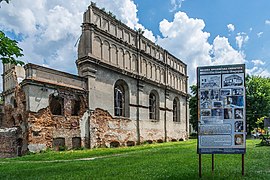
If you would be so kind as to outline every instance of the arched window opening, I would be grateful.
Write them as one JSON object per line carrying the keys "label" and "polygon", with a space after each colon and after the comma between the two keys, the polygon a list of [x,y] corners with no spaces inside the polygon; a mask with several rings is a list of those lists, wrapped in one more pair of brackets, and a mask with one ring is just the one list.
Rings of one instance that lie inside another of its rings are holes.
{"label": "arched window opening", "polygon": [[79,137],[73,137],[72,140],[72,147],[73,149],[77,149],[81,148],[81,138]]}
{"label": "arched window opening", "polygon": [[176,97],[173,101],[173,121],[176,122],[180,122],[180,106],[179,101]]}
{"label": "arched window opening", "polygon": [[129,90],[128,86],[126,82],[122,80],[118,80],[115,84],[114,89],[114,115],[116,116],[129,117]]}
{"label": "arched window opening", "polygon": [[116,85],[118,86],[115,86],[114,92],[115,98],[114,96],[115,100],[115,116],[122,116],[126,115],[124,114],[125,102],[125,98],[124,100],[125,95],[124,88],[120,85]]}
{"label": "arched window opening", "polygon": [[149,119],[156,120],[160,119],[159,118],[159,102],[157,94],[153,92],[151,92],[149,96]]}

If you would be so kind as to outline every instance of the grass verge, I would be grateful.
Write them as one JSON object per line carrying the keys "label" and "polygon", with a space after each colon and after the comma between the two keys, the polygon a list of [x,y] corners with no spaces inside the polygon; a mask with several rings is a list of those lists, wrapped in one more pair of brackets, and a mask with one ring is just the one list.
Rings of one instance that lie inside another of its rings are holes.
{"label": "grass verge", "polygon": [[[86,150],[80,151],[48,152],[11,159],[0,159],[0,171],[1,179],[198,179],[198,156],[196,153],[196,139],[184,142],[178,142],[158,144],[144,145],[132,147],[114,148]],[[202,155],[202,171],[203,179],[270,179],[270,146],[257,146],[260,140],[247,140],[247,153],[245,156],[245,176],[241,177],[241,155],[215,155],[215,171],[213,176],[211,170],[211,155]]]}

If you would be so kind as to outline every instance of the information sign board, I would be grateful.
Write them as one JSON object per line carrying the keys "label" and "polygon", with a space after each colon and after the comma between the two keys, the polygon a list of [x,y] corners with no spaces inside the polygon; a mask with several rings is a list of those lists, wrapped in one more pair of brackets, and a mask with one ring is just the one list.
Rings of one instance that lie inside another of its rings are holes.
{"label": "information sign board", "polygon": [[239,64],[237,65],[230,65],[197,67],[198,105],[198,112],[199,116],[198,129],[198,154],[244,154],[246,150],[246,121],[245,98],[245,64]]}

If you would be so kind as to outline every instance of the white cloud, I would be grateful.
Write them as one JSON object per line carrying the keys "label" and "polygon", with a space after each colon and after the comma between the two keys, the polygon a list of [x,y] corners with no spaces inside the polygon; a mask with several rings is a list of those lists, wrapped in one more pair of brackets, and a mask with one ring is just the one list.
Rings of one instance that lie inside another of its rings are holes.
{"label": "white cloud", "polygon": [[250,69],[248,69],[246,70],[247,74],[252,75],[264,77],[270,77],[270,73],[267,69],[260,67],[254,67]]}
{"label": "white cloud", "polygon": [[237,35],[235,39],[236,39],[236,44],[237,44],[239,49],[242,49],[242,47],[244,44],[245,43],[249,40],[249,36],[245,33],[243,32],[241,33],[237,33]]}
{"label": "white cloud", "polygon": [[188,74],[190,78],[190,83],[192,84],[196,83],[196,69],[198,66],[209,65],[234,64],[245,63],[245,56],[243,53],[236,50],[230,45],[227,38],[218,36],[214,40],[212,45],[208,41],[209,36],[210,38],[210,33],[204,31],[205,24],[203,20],[199,19],[189,18],[186,13],[182,12],[177,12],[174,17],[172,23],[165,19],[160,22],[160,30],[163,36],[158,38],[157,43],[182,60],[188,65]]}
{"label": "white cloud", "polygon": [[265,24],[268,25],[270,25],[270,20],[265,20]]}
{"label": "white cloud", "polygon": [[227,27],[229,32],[233,32],[235,30],[235,26],[232,24],[228,24]]}
{"label": "white cloud", "polygon": [[208,55],[212,47],[207,41],[210,35],[211,34],[203,31],[205,24],[203,20],[197,19],[189,18],[186,13],[182,12],[177,12],[174,17],[172,23],[165,19],[160,22],[160,30],[163,36],[158,38],[157,43],[159,44],[173,54],[184,62],[188,64],[188,73],[190,77],[190,82],[195,83],[196,78],[195,72],[196,74],[196,67],[199,65],[206,65],[211,63],[211,57]]}
{"label": "white cloud", "polygon": [[263,32],[259,32],[258,34],[257,32],[257,37],[260,38],[263,34]]}
{"label": "white cloud", "polygon": [[[72,73],[76,73],[75,61],[77,58],[77,47],[74,47],[81,33],[81,27],[83,12],[85,12],[91,1],[71,0],[67,3],[62,0],[56,0],[52,1],[46,0],[26,0],[22,1],[18,0],[12,0],[9,4],[1,3],[2,6],[0,10],[0,28],[6,31],[13,32],[23,38],[19,43],[19,46],[23,49],[24,57],[21,59],[28,62],[34,63],[55,68]],[[105,8],[107,12],[110,11],[120,20],[131,28],[141,28],[145,31],[144,36],[155,42],[155,38],[152,32],[148,30],[142,25],[138,23],[137,12],[137,8],[132,0],[117,0],[113,1],[107,0],[94,0],[100,8]],[[68,64],[68,66],[62,66],[62,64]]]}
{"label": "white cloud", "polygon": [[169,11],[172,12],[176,10],[176,9],[181,8],[182,4],[185,0],[171,0],[171,5],[173,6],[171,10]]}
{"label": "white cloud", "polygon": [[254,63],[255,66],[260,65],[264,65],[266,63],[261,60],[253,60],[250,62]]}
{"label": "white cloud", "polygon": [[[8,6],[4,2],[0,12],[0,28],[6,30],[14,32],[24,38],[19,42],[19,46],[23,48],[25,56],[23,59],[27,62],[35,63],[41,65],[62,70],[72,73],[76,73],[75,61],[77,58],[77,47],[74,47],[81,33],[82,14],[88,6],[90,1],[72,0],[67,3],[62,0],[56,0],[52,1],[44,0],[26,0],[22,1],[18,0],[12,0]],[[196,77],[195,73],[198,66],[204,65],[240,63],[244,62],[244,55],[243,53],[233,49],[229,43],[227,38],[216,36],[212,45],[207,41],[211,34],[204,31],[205,24],[203,20],[188,17],[186,13],[182,12],[177,12],[171,22],[165,19],[160,22],[160,30],[162,37],[157,37],[157,43],[188,65],[188,74],[191,83],[195,83]],[[137,8],[132,0],[117,0],[113,1],[107,0],[95,0],[98,7],[105,7],[106,11],[111,11],[119,19],[130,27],[136,29],[140,28],[145,31],[144,36],[155,42],[156,39],[152,32],[139,23],[137,15]],[[184,1],[172,1],[179,5]],[[248,40],[243,39],[242,43]]]}
{"label": "white cloud", "polygon": [[213,58],[213,63],[218,65],[219,64],[237,64],[244,63],[245,61],[245,56],[243,53],[236,50],[229,44],[228,38],[218,36],[214,39],[213,44],[212,54]]}

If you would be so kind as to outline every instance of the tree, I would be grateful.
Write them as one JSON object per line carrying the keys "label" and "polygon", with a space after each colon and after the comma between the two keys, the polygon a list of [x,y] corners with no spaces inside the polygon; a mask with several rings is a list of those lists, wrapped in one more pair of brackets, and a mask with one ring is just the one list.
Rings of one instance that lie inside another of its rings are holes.
{"label": "tree", "polygon": [[193,128],[197,133],[198,129],[198,101],[197,96],[198,92],[197,87],[196,85],[194,85],[190,86],[191,89],[191,93],[192,93],[189,100],[190,102],[189,101],[190,115],[190,122],[192,125]]}
{"label": "tree", "polygon": [[[20,48],[19,48],[17,44],[18,42],[14,40],[12,40],[5,36],[4,32],[0,31],[0,58],[3,64],[7,64],[9,63],[17,65],[18,64],[22,65],[25,63],[16,59],[17,58],[22,56],[24,55],[20,52],[24,51]],[[4,0],[0,0],[0,4],[3,1],[4,1],[7,3],[9,3],[9,0]]]}
{"label": "tree", "polygon": [[269,117],[270,109],[270,78],[265,78],[257,76],[247,76],[246,81],[246,111],[247,127],[247,131],[250,135],[251,132],[254,128],[259,126],[258,122],[257,124],[255,123],[263,117]]}
{"label": "tree", "polygon": [[18,64],[22,65],[25,63],[16,59],[17,58],[23,56],[22,51],[22,49],[18,47],[17,42],[17,41],[9,39],[9,38],[5,36],[5,35],[1,30],[0,33],[0,58],[3,64],[5,64],[9,63],[17,65]]}

